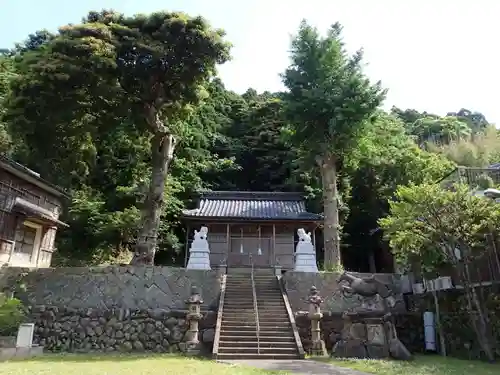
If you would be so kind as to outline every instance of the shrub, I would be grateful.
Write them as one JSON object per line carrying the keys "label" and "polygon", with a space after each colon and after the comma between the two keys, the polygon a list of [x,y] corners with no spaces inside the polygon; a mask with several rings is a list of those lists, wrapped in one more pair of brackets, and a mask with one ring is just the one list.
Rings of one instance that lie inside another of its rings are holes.
{"label": "shrub", "polygon": [[19,325],[23,322],[25,315],[25,311],[21,301],[15,298],[8,298],[4,295],[0,293],[0,336],[8,336],[15,335],[18,329]]}

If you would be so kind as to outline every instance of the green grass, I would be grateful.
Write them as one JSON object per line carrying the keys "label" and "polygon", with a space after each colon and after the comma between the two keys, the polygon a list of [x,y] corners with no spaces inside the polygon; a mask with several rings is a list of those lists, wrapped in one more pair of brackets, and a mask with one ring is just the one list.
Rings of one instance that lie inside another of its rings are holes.
{"label": "green grass", "polygon": [[220,364],[213,361],[170,355],[160,355],[156,354],[144,355],[79,355],[66,354],[56,355],[47,354],[43,356],[27,360],[0,362],[0,375],[132,375],[221,375],[283,375],[287,372],[266,371],[234,365]]}
{"label": "green grass", "polygon": [[348,359],[344,360],[329,359],[324,361],[338,366],[353,369],[371,374],[382,375],[478,375],[500,375],[500,364],[492,364],[476,361],[470,361],[451,358],[445,358],[436,355],[418,356],[412,361],[406,362],[401,361],[379,360],[352,360]]}

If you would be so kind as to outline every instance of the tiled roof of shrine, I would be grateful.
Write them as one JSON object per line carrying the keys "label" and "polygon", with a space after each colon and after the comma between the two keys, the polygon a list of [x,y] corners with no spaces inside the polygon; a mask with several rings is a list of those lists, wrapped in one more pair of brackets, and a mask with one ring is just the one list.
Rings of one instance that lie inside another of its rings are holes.
{"label": "tiled roof of shrine", "polygon": [[307,212],[304,197],[299,193],[264,192],[229,191],[217,191],[201,193],[197,209],[183,210],[184,218],[201,219],[219,219],[266,220],[319,221],[323,219],[321,215]]}

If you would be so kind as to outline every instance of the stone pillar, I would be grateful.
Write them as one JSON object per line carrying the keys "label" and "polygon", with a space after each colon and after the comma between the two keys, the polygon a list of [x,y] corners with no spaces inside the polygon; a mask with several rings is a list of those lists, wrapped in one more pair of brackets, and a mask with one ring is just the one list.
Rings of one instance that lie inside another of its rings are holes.
{"label": "stone pillar", "polygon": [[297,230],[299,239],[294,256],[295,262],[294,271],[303,272],[308,272],[317,273],[318,271],[316,259],[316,254],[311,238],[311,234],[306,232],[303,228]]}
{"label": "stone pillar", "polygon": [[321,338],[320,320],[322,319],[323,315],[321,312],[320,306],[324,301],[320,295],[316,287],[312,286],[310,290],[310,294],[308,298],[309,306],[309,311],[308,316],[311,321],[311,339],[312,345],[311,349],[312,355],[319,356],[328,356],[324,342]]}
{"label": "stone pillar", "polygon": [[201,344],[199,340],[199,321],[202,317],[201,310],[201,305],[203,301],[197,287],[193,285],[191,289],[191,294],[189,298],[185,302],[188,306],[188,312],[186,318],[189,324],[189,328],[187,332],[185,337],[186,349],[187,353],[192,354],[199,354],[201,348]]}
{"label": "stone pillar", "polygon": [[187,264],[186,269],[211,270],[210,263],[210,253],[208,241],[208,228],[204,226],[199,231],[195,230],[194,239],[191,245],[189,252],[189,259]]}

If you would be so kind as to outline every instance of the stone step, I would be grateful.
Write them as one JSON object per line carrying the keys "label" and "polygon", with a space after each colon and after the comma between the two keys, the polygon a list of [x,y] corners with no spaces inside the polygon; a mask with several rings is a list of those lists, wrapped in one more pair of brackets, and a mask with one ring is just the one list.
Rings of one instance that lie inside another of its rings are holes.
{"label": "stone step", "polygon": [[[234,286],[230,288],[226,288],[226,294],[238,293],[239,294],[252,296],[253,292],[252,288]],[[281,295],[281,291],[269,290],[267,287],[266,290],[256,290],[256,294],[259,295]]]}
{"label": "stone step", "polygon": [[[253,301],[254,300],[252,295],[239,295],[235,294],[233,295],[225,296],[224,303],[228,303],[236,301],[236,302],[245,301]],[[284,302],[282,297],[281,296],[263,296],[257,295],[256,298],[257,301],[270,302]]]}
{"label": "stone step", "polygon": [[[223,313],[223,317],[239,318],[243,319],[245,317],[250,317],[253,319],[255,315],[253,310],[249,311],[250,310],[228,310],[224,309]],[[286,313],[284,309],[274,310],[265,310],[259,309],[259,317],[271,317],[275,316],[282,317],[288,319],[288,315]]]}
{"label": "stone step", "polygon": [[[225,305],[222,313],[231,312],[240,312],[255,313],[254,303],[242,303],[236,304]],[[282,314],[286,312],[285,305],[280,304],[276,303],[277,304],[271,304],[257,303],[257,308],[258,312],[280,313]]]}
{"label": "stone step", "polygon": [[[284,319],[289,320],[288,315],[283,311],[280,313],[271,312],[263,311],[259,311],[259,318],[263,320],[272,320],[279,319],[283,320]],[[241,321],[248,317],[252,318],[255,316],[254,312],[246,312],[238,313],[223,311],[223,319],[238,319]]]}
{"label": "stone step", "polygon": [[[257,303],[257,307],[259,311],[268,311],[279,312],[283,313],[285,311],[285,305],[278,303]],[[235,303],[224,305],[224,312],[233,309],[233,308],[240,311],[244,311],[246,310],[250,311],[254,311],[254,304],[247,302],[242,302],[238,303]]]}
{"label": "stone step", "polygon": [[[255,273],[254,276],[254,281],[277,281],[277,280],[276,276],[267,274],[259,274]],[[232,280],[244,280],[251,281],[251,274],[227,274],[227,279]]]}
{"label": "stone step", "polygon": [[[237,304],[225,306],[223,312],[243,312],[254,313],[254,305],[249,303],[245,304]],[[280,304],[272,305],[268,305],[258,304],[258,312],[271,312],[275,313],[282,314],[286,312],[284,305],[278,305]]]}
{"label": "stone step", "polygon": [[[255,322],[247,323],[243,324],[239,324],[231,322],[223,322],[221,326],[221,331],[222,329],[229,330],[236,330],[238,329],[257,333],[257,327]],[[260,333],[274,332],[278,331],[285,332],[291,331],[291,327],[289,323],[284,322],[276,324],[260,324]]]}
{"label": "stone step", "polygon": [[[227,279],[226,277],[226,284],[229,285],[238,284],[251,286],[252,282],[250,277],[240,278],[232,278],[228,277]],[[274,278],[260,278],[256,277],[255,279],[254,277],[254,283],[256,286],[263,285],[269,285],[278,286],[277,280]]]}
{"label": "stone step", "polygon": [[[243,278],[239,279],[231,278],[226,278],[226,284],[227,286],[236,285],[252,286],[252,282],[250,278]],[[274,288],[279,287],[276,279],[261,279],[257,278],[253,280],[256,287],[263,286],[270,286]]]}
{"label": "stone step", "polygon": [[253,271],[253,275],[261,275],[266,276],[275,277],[274,269],[269,269],[255,268],[255,266],[252,272],[252,267],[238,268],[237,268],[232,267],[228,268],[228,276],[247,276],[251,274]]}
{"label": "stone step", "polygon": [[[226,293],[238,292],[243,293],[248,293],[252,294],[253,291],[251,287],[250,288],[242,285],[242,286],[231,285],[231,287],[227,288],[226,289]],[[281,291],[279,290],[274,290],[267,288],[264,289],[266,290],[258,290],[258,288],[255,292],[259,294],[277,294],[281,295]]]}
{"label": "stone step", "polygon": [[[236,331],[240,330],[241,332],[245,331],[256,332],[256,323],[248,323],[244,325],[240,323],[234,323],[223,322],[221,326],[221,331]],[[291,331],[291,327],[289,324],[277,325],[266,325],[260,324],[260,332],[286,332]]]}
{"label": "stone step", "polygon": [[[251,303],[253,307],[254,300],[251,298],[233,297],[235,298],[226,298],[224,302],[224,306],[226,306],[232,304],[247,303],[245,304]],[[257,298],[256,302],[258,303],[267,304],[284,304],[284,300],[276,298],[262,299]]]}
{"label": "stone step", "polygon": [[263,354],[264,353],[258,354],[253,354],[231,353],[221,353],[216,356],[217,361],[234,360],[250,360],[254,359],[259,360],[283,360],[298,359],[301,357],[297,354],[267,354],[269,353]]}
{"label": "stone step", "polygon": [[[259,336],[261,341],[267,341],[275,343],[287,343],[296,345],[294,336],[292,334],[288,335],[279,336],[279,335],[272,336],[268,335],[263,335],[262,332]],[[247,335],[249,336],[242,335],[238,333],[234,335],[220,335],[220,342],[224,341],[227,342],[256,342],[257,340],[256,335]]]}
{"label": "stone step", "polygon": [[[233,300],[234,299],[241,299],[252,300],[253,302],[253,294],[249,294],[237,292],[232,292],[225,295],[225,299],[224,302]],[[277,295],[273,295],[269,294],[269,295],[256,294],[257,301],[258,300],[283,301],[282,295],[281,294]]]}
{"label": "stone step", "polygon": [[[246,294],[248,293],[243,293],[238,291],[234,291],[234,292],[227,293],[225,296],[225,301],[227,301],[233,299],[246,299],[253,300],[253,295],[252,293]],[[282,295],[280,294],[260,294],[256,293],[257,300],[283,300]]]}
{"label": "stone step", "polygon": [[[228,324],[231,325],[235,325],[239,324],[243,326],[248,325],[252,325],[252,326],[256,325],[255,318],[253,317],[243,317],[239,319],[232,317],[234,318],[223,318],[222,323],[224,325]],[[289,319],[282,318],[273,320],[263,319],[259,316],[259,324],[261,329],[266,328],[270,326],[277,326],[281,327],[290,325]],[[241,323],[244,321],[249,323]]]}
{"label": "stone step", "polygon": [[[256,330],[239,330],[232,327],[227,328],[221,327],[220,337],[232,336],[245,337],[251,337],[256,339]],[[280,337],[285,338],[294,338],[293,332],[289,329],[285,330],[277,331],[266,330],[260,332],[260,338],[263,339],[267,337],[272,338]]]}
{"label": "stone step", "polygon": [[[230,288],[226,288],[226,294],[230,294],[237,293],[243,295],[248,295],[252,296],[254,291],[250,288],[242,287],[232,287]],[[265,289],[267,290],[256,290],[256,295],[270,296],[280,296],[282,295],[280,291],[271,290]]]}
{"label": "stone step", "polygon": [[[225,299],[224,304],[224,306],[233,304],[245,303],[249,304],[247,303],[251,302],[253,307],[253,302],[254,302],[252,298],[228,298],[230,299]],[[275,304],[284,305],[284,301],[281,299],[276,299],[278,298],[274,299],[256,299],[257,303],[261,303],[264,305],[271,305]]]}
{"label": "stone step", "polygon": [[[288,317],[283,316],[274,318],[259,315],[259,323],[261,326],[265,326],[265,323],[271,323],[280,325],[285,324],[290,324]],[[251,322],[253,325],[255,322],[255,316],[251,316],[247,315],[248,316],[238,316],[240,317],[235,316],[223,317],[222,322],[225,323],[238,323],[243,324],[241,322]]]}
{"label": "stone step", "polygon": [[241,347],[256,348],[259,344],[260,348],[284,348],[297,349],[295,342],[282,342],[266,341],[261,338],[258,342],[257,340],[241,342],[236,340],[219,340],[219,347]]}
{"label": "stone step", "polygon": [[[233,346],[223,347],[219,346],[219,354],[227,353],[248,354],[258,354],[258,347],[244,347],[240,345],[235,347]],[[298,354],[298,351],[296,347],[290,347],[292,348],[284,347],[260,347],[260,354]]]}

